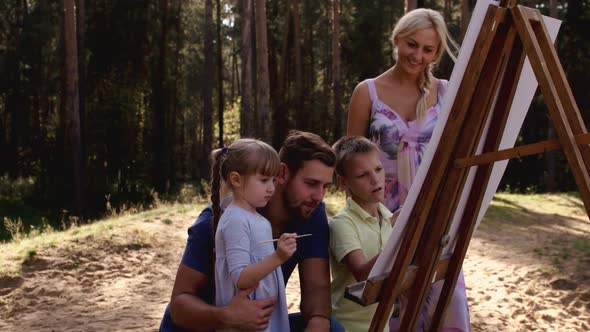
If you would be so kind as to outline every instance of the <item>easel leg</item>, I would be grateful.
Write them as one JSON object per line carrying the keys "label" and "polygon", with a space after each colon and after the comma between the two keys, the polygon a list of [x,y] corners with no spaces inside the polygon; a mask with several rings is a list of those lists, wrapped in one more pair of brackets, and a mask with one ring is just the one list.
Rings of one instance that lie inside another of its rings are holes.
{"label": "easel leg", "polygon": [[[444,285],[440,295],[436,310],[431,323],[431,331],[440,331],[443,325],[446,309],[452,298],[458,277],[476,224],[480,209],[494,164],[490,163],[478,167],[472,188],[461,222],[455,248],[451,257],[445,278]],[[484,145],[483,152],[496,151],[500,145],[502,137],[516,90],[524,59],[522,44],[516,37],[516,32],[515,28],[510,28],[505,45],[505,52],[509,54],[507,64],[498,93],[497,100],[493,110],[490,125]]]}
{"label": "easel leg", "polygon": [[517,5],[511,9],[512,14],[526,53],[529,58],[534,72],[548,107],[556,132],[569,165],[573,173],[587,212],[590,216],[590,176],[589,172],[590,166],[590,147],[586,145],[578,145],[574,136],[587,133],[586,129],[566,78],[539,11]]}

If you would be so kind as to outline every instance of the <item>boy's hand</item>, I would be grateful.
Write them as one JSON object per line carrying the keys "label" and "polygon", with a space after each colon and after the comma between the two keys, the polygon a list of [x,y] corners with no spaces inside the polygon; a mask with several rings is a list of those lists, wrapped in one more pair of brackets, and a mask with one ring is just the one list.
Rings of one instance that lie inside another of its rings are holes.
{"label": "boy's hand", "polygon": [[281,261],[285,261],[289,259],[293,255],[297,248],[296,238],[297,234],[295,233],[283,233],[278,240],[276,252]]}

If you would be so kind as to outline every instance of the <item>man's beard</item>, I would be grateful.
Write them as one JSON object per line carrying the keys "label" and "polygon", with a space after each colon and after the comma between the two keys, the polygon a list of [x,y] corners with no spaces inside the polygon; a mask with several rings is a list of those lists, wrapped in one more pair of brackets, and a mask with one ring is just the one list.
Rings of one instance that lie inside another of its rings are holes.
{"label": "man's beard", "polygon": [[[308,219],[318,206],[320,202],[308,204],[304,201],[293,203],[289,198],[285,191],[284,198],[285,204],[290,214],[298,217],[304,219]],[[313,204],[313,206],[309,205]]]}

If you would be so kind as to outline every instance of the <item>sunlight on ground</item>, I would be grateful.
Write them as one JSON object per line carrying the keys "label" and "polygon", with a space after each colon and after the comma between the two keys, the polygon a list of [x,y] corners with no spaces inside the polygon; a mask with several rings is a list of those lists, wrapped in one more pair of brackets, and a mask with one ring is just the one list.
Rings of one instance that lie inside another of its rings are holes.
{"label": "sunlight on ground", "polygon": [[[81,326],[94,330],[156,330],[169,298],[177,268],[185,246],[188,229],[204,206],[203,202],[187,204],[163,204],[154,209],[138,213],[124,213],[87,225],[72,225],[65,231],[50,231],[39,235],[39,231],[9,243],[0,244],[0,326],[0,330],[74,330]],[[539,331],[588,330],[588,325],[583,324],[590,316],[590,270],[590,224],[578,196],[565,194],[537,195],[501,194],[497,195],[471,242],[464,265],[473,331],[508,331],[531,330]],[[298,274],[296,269],[286,287],[289,312],[299,311],[300,289]],[[344,193],[332,192],[325,198],[328,214],[333,215],[345,206]],[[52,318],[39,321],[40,316]],[[51,308],[60,307],[59,313]]]}
{"label": "sunlight on ground", "polygon": [[[113,235],[120,234],[123,229],[135,234],[133,241],[140,245],[149,242],[151,235],[134,222],[140,221],[149,222],[160,219],[163,214],[182,214],[195,210],[195,204],[185,204],[171,203],[169,204],[162,204],[156,208],[135,214],[123,213],[89,224],[80,225],[73,223],[65,226],[66,231],[58,231],[50,229],[41,233],[33,233],[7,243],[0,243],[0,276],[7,275],[16,275],[20,273],[22,264],[31,259],[41,250],[46,248],[75,246],[89,239],[93,241],[97,239],[112,239]],[[162,223],[167,223],[166,217],[161,219]],[[203,204],[197,204],[196,207],[200,210]]]}
{"label": "sunlight on ground", "polygon": [[[37,232],[19,239],[6,243],[0,244],[0,275],[11,275],[18,274],[22,263],[35,255],[37,251],[43,248],[51,247],[71,241],[80,241],[89,236],[99,235],[106,237],[116,232],[121,227],[137,220],[148,221],[159,218],[163,213],[182,214],[191,211],[199,211],[205,203],[201,200],[197,203],[184,204],[174,203],[165,203],[153,209],[134,214],[124,213],[90,224],[85,225],[69,224],[66,231],[56,231],[50,230],[44,233]],[[536,221],[539,215],[548,216],[559,216],[582,221],[588,221],[583,205],[578,194],[534,194],[530,195],[518,194],[497,193],[488,210],[482,223],[482,227],[505,227],[509,224],[515,226],[549,227],[545,225],[536,225]],[[345,194],[341,191],[333,190],[326,195],[325,200],[327,213],[329,218],[345,207]],[[583,242],[575,244],[576,248],[586,251],[587,243]],[[558,229],[565,227],[571,228],[576,226],[559,224],[550,225]],[[167,223],[166,218],[162,218],[162,222]]]}

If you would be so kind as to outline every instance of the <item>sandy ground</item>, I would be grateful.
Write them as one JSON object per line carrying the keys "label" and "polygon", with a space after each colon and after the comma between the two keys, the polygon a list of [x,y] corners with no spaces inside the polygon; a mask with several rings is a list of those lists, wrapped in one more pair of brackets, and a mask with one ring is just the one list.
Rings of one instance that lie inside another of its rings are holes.
{"label": "sandy ground", "polygon": [[[590,259],[588,243],[590,236],[590,223],[587,216],[567,217],[543,214],[538,214],[528,222],[519,225],[509,224],[492,225],[480,228],[471,242],[464,265],[468,299],[470,306],[472,327],[474,331],[590,331]],[[584,244],[584,256],[576,250]]]}
{"label": "sandy ground", "polygon": [[[128,231],[98,239],[90,237],[76,243],[64,244],[39,252],[27,262],[20,277],[0,278],[0,331],[156,331],[164,309],[169,299],[174,278],[186,237],[186,227],[194,220],[195,211],[183,214],[164,215],[157,218],[134,222],[142,231]],[[590,262],[587,256],[579,257],[567,250],[571,244],[582,243],[580,239],[590,237],[590,223],[587,218],[539,215],[535,224],[513,225],[482,225],[472,240],[464,266],[473,331],[590,331]],[[294,274],[287,288],[290,311],[298,311],[299,293],[298,276]],[[141,232],[151,233],[148,243],[135,238],[147,238]]]}

